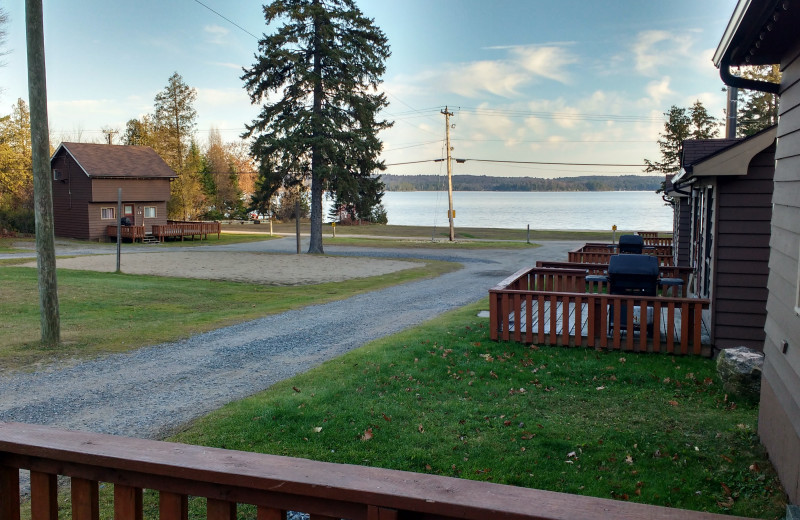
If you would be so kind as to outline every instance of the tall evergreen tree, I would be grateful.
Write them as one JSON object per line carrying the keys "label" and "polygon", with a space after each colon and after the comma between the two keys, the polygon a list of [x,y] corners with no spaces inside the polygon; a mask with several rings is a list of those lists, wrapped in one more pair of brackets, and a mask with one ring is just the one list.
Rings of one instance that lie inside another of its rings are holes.
{"label": "tall evergreen tree", "polygon": [[[778,96],[770,93],[739,89],[738,94],[737,125],[737,136],[744,137],[752,135],[770,126],[777,124],[778,120]],[[781,73],[778,65],[764,65],[744,68],[741,75],[744,78],[777,83],[781,81]]]}
{"label": "tall evergreen tree", "polygon": [[664,129],[659,138],[658,143],[661,156],[660,160],[654,161],[643,159],[647,166],[645,171],[669,174],[677,172],[680,168],[683,141],[687,139],[708,139],[717,137],[719,133],[719,123],[714,117],[710,115],[700,101],[696,101],[689,109],[673,106],[664,114],[668,120],[664,123]]}
{"label": "tall evergreen tree", "polygon": [[[170,205],[170,218],[185,219],[196,216],[196,200],[202,200],[202,191],[198,176],[199,169],[190,170],[185,167],[193,132],[196,125],[196,111],[193,106],[196,96],[196,90],[185,84],[181,75],[176,72],[169,79],[166,87],[155,96],[154,113],[152,118],[155,137],[152,146],[176,173],[179,177],[171,186],[171,196],[179,199],[178,203]],[[182,208],[183,212],[176,212],[176,208]]]}
{"label": "tall evergreen tree", "polygon": [[[262,172],[282,181],[284,186],[311,178],[311,237],[308,253],[322,253],[322,196],[325,189],[335,194],[357,177],[365,182],[381,183],[371,172],[384,167],[378,159],[382,145],[376,133],[392,124],[378,118],[378,112],[388,104],[384,95],[376,91],[385,68],[384,62],[390,54],[386,37],[371,19],[365,17],[352,0],[276,0],[263,8],[266,24],[283,21],[273,34],[264,36],[259,42],[259,53],[253,66],[245,70],[242,78],[252,103],[262,105],[259,115],[247,128],[246,137],[254,136],[251,154],[262,162]],[[271,93],[282,93],[280,99],[269,98]],[[268,180],[261,187],[272,185]]]}

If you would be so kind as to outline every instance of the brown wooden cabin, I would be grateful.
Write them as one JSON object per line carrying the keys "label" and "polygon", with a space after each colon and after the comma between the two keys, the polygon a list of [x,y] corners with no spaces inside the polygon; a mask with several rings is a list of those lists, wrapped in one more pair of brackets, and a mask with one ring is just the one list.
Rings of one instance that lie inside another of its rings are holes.
{"label": "brown wooden cabin", "polygon": [[60,144],[51,158],[54,222],[55,236],[91,240],[107,240],[107,225],[116,225],[117,217],[118,188],[122,188],[122,218],[127,217],[133,226],[144,226],[146,234],[152,232],[152,225],[165,225],[167,221],[167,202],[170,197],[170,181],[178,176],[151,147],[65,142]]}
{"label": "brown wooden cabin", "polygon": [[[767,309],[764,345],[765,360],[762,378],[758,433],[776,468],[791,502],[800,503],[800,130],[800,30],[800,7],[796,1],[763,0],[758,2],[739,0],[714,56],[714,63],[720,70],[723,81],[730,86],[779,94],[779,105],[771,225]],[[731,67],[746,65],[779,65],[782,74],[780,84],[761,82],[747,82],[730,74]]]}
{"label": "brown wooden cabin", "polygon": [[676,201],[674,238],[677,244],[676,263],[695,268],[688,287],[690,295],[711,300],[710,315],[711,341],[717,349],[744,346],[763,351],[767,295],[767,283],[772,203],[776,128],[772,127],[746,139],[712,139],[683,141],[682,170],[671,179],[667,192]]}

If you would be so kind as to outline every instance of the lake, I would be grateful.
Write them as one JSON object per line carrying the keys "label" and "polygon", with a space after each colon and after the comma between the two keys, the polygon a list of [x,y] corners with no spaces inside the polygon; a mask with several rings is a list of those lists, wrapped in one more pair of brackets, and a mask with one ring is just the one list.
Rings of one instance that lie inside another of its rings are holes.
{"label": "lake", "polygon": [[[614,224],[621,230],[639,230],[672,231],[672,210],[670,206],[666,206],[660,195],[653,192],[468,192],[455,191],[453,197],[456,217],[454,223],[455,227],[512,228],[525,228],[529,223],[531,229],[550,230],[610,230]],[[387,211],[389,223],[393,225],[448,226],[447,212],[448,204],[446,192],[385,192],[383,203]]]}

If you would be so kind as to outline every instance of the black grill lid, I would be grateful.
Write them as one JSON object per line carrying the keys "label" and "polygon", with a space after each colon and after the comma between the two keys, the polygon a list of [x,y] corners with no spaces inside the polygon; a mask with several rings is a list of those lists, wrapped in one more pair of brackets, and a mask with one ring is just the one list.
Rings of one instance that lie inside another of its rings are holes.
{"label": "black grill lid", "polygon": [[636,235],[628,234],[626,235],[621,235],[619,238],[619,246],[643,246],[644,244],[643,237]]}
{"label": "black grill lid", "polygon": [[658,260],[655,256],[639,254],[625,254],[623,255],[614,255],[610,257],[608,272],[609,276],[631,275],[650,276],[657,278],[659,274],[659,269]]}

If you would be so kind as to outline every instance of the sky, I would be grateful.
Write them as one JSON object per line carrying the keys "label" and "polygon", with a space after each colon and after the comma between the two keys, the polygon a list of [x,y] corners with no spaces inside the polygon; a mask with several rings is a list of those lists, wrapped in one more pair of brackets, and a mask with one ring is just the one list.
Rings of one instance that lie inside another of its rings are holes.
{"label": "sky", "polygon": [[[452,157],[467,160],[453,164],[453,174],[552,177],[591,175],[642,174],[642,166],[596,166],[600,164],[642,165],[644,158],[659,159],[657,142],[669,106],[688,107],[699,99],[714,117],[724,118],[725,92],[711,58],[735,6],[736,0],[394,0],[357,0],[358,7],[387,35],[391,50],[382,87],[390,103],[382,115],[396,123],[381,135],[387,174],[442,174],[445,162],[431,162],[445,156],[445,106],[450,112]],[[210,128],[217,128],[225,141],[235,141],[260,110],[250,102],[241,82],[242,69],[254,65],[258,38],[276,28],[266,26],[260,2],[239,0],[143,0],[128,2],[102,0],[44,0],[44,21],[50,130],[53,141],[104,141],[103,128],[124,129],[126,121],[153,112],[154,96],[165,87],[175,71],[197,92],[197,142],[205,145]],[[24,0],[0,0],[10,19],[0,78],[0,115],[8,114],[17,98],[27,99]],[[529,164],[533,162],[592,164],[588,166]]]}

